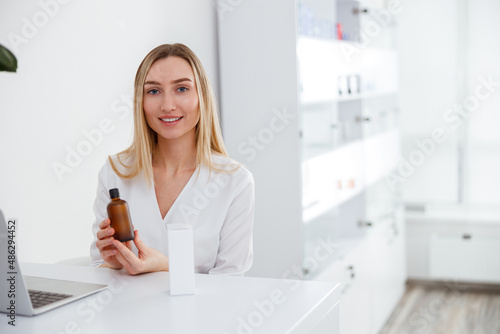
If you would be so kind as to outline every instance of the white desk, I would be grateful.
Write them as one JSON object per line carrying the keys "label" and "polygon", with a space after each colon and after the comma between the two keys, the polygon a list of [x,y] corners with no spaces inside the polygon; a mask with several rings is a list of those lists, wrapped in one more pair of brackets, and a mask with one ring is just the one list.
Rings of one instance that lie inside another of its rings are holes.
{"label": "white desk", "polygon": [[125,272],[108,269],[59,265],[31,264],[22,264],[23,274],[37,276],[109,284],[109,289],[35,317],[16,316],[16,327],[8,326],[6,315],[0,314],[0,333],[39,334],[108,333],[139,333],[200,334],[267,333],[271,334],[294,333],[338,333],[338,312],[339,290],[337,284],[325,282],[299,281],[245,277],[202,275],[196,275],[197,294],[192,296],[170,296],[168,290],[169,274],[164,272],[129,277]]}

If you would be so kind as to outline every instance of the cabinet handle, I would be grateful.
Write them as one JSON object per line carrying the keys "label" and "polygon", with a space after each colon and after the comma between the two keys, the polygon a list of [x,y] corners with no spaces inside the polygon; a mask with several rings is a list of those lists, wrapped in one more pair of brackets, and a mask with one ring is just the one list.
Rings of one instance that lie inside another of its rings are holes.
{"label": "cabinet handle", "polygon": [[355,274],[353,265],[348,266],[347,268],[350,272],[350,278],[353,279],[355,278]]}
{"label": "cabinet handle", "polygon": [[357,8],[353,8],[353,14],[358,15],[356,14],[362,13],[366,14],[370,11],[366,8],[362,9]]}
{"label": "cabinet handle", "polygon": [[465,240],[470,240],[472,238],[471,234],[463,234],[462,238]]}
{"label": "cabinet handle", "polygon": [[358,225],[361,227],[372,227],[373,225],[374,224],[370,221],[359,221]]}
{"label": "cabinet handle", "polygon": [[357,122],[370,122],[371,120],[371,118],[367,116],[365,117],[361,116],[357,116],[356,119]]}

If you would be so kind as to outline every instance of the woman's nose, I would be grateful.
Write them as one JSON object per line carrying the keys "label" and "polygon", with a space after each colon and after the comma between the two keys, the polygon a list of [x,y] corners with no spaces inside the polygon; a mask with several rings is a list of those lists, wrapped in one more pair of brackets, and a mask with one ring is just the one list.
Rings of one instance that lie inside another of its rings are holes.
{"label": "woman's nose", "polygon": [[168,111],[175,110],[176,108],[176,106],[174,98],[169,94],[165,94],[163,95],[162,104],[162,110],[164,111]]}

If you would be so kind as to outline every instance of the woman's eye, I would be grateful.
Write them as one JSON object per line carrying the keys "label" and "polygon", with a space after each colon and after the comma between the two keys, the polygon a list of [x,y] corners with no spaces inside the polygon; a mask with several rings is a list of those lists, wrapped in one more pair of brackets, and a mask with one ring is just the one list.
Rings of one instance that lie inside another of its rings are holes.
{"label": "woman's eye", "polygon": [[152,89],[148,91],[148,94],[155,95],[159,93],[159,90],[156,89]]}
{"label": "woman's eye", "polygon": [[177,91],[182,92],[184,92],[188,90],[188,88],[184,87],[179,87],[177,90]]}

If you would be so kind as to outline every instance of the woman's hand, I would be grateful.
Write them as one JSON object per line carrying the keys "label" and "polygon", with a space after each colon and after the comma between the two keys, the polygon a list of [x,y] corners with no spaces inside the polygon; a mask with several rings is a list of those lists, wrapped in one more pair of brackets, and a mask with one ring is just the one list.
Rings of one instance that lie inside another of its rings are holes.
{"label": "woman's hand", "polygon": [[[102,259],[106,262],[103,266],[114,269],[120,269],[123,267],[116,257],[117,251],[115,246],[113,242],[118,240],[113,239],[113,234],[115,233],[114,229],[110,227],[110,219],[108,218],[104,220],[98,225],[100,229],[97,233],[97,238],[96,245],[100,253]],[[132,241],[127,241],[123,247],[128,248],[130,251],[132,248]]]}
{"label": "woman's hand", "polygon": [[117,252],[115,256],[119,262],[131,275],[135,275],[143,273],[158,271],[169,271],[169,261],[167,257],[156,249],[146,246],[140,238],[137,230],[134,230],[135,236],[133,241],[138,249],[138,257],[128,247],[117,240],[112,242],[116,248]]}

